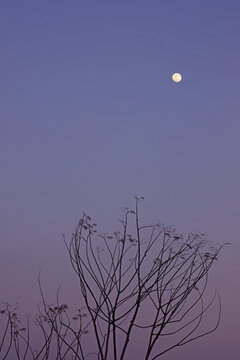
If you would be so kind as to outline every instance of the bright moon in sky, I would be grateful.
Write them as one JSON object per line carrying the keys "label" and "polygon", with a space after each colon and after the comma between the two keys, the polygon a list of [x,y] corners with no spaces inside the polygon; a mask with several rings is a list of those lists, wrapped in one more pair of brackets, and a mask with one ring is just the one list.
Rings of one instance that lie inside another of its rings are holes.
{"label": "bright moon in sky", "polygon": [[172,76],[172,80],[175,82],[179,82],[183,79],[182,78],[181,74],[177,73],[174,73]]}

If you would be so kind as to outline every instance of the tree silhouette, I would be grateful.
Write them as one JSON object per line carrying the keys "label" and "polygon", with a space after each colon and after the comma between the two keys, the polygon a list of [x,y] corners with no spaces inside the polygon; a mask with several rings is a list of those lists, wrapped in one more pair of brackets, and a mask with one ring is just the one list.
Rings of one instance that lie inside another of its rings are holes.
{"label": "tree silhouette", "polygon": [[[118,360],[129,359],[132,347],[137,345],[140,338],[143,345],[142,358],[154,360],[176,347],[181,346],[213,332],[218,326],[221,314],[221,304],[219,295],[216,289],[211,299],[207,296],[208,302],[204,301],[207,287],[209,271],[223,246],[216,248],[212,247],[202,234],[190,234],[186,237],[176,233],[174,228],[159,223],[142,225],[139,218],[139,203],[144,199],[137,197],[135,210],[123,208],[123,216],[120,220],[122,230],[109,234],[98,235],[96,224],[84,213],[72,235],[70,242],[64,239],[71,263],[79,281],[82,300],[82,305],[73,316],[69,314],[68,305],[60,303],[58,291],[56,304],[48,305],[44,296],[39,276],[38,280],[42,300],[38,307],[39,313],[35,321],[43,334],[43,345],[36,351],[30,344],[28,323],[25,329],[20,327],[15,309],[11,309],[7,303],[1,312],[6,320],[0,343],[0,354],[2,359],[7,359],[12,346],[19,359],[54,359],[85,359],[89,358],[102,360],[111,359]],[[216,301],[218,305],[216,320],[213,326],[207,330],[201,326],[206,313]],[[10,329],[10,336],[7,344],[7,334]],[[20,340],[22,344],[22,353],[20,349]],[[91,337],[86,336],[90,332]]]}

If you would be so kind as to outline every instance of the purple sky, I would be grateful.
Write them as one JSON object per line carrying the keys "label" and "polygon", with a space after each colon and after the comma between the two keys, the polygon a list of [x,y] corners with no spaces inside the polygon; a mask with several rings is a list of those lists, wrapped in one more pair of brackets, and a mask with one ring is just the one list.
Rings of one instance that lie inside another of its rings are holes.
{"label": "purple sky", "polygon": [[[239,312],[240,295],[239,268],[240,237],[239,232],[240,174],[239,155],[240,147],[239,136],[240,50],[239,43],[240,25],[239,21],[240,3],[234,0],[223,1],[161,0],[87,0],[41,0],[1,0],[0,5],[0,160],[1,167],[0,186],[0,280],[1,284],[0,301],[20,302],[22,312],[36,311],[35,305],[40,299],[37,284],[38,269],[42,268],[42,278],[50,297],[54,294],[59,284],[63,283],[63,294],[67,292],[70,302],[74,297],[76,284],[60,234],[70,235],[84,209],[97,222],[102,230],[108,231],[119,227],[117,220],[123,206],[133,207],[135,194],[145,196],[142,218],[146,223],[160,217],[161,222],[174,224],[180,232],[205,232],[214,243],[232,242],[232,246],[225,248],[210,278],[210,288],[216,286],[221,293],[223,305],[223,317],[218,331],[209,337],[170,353],[164,359],[169,360],[182,359],[235,359],[239,350],[240,317]],[[175,71],[183,74],[183,81],[176,85],[170,77]]]}

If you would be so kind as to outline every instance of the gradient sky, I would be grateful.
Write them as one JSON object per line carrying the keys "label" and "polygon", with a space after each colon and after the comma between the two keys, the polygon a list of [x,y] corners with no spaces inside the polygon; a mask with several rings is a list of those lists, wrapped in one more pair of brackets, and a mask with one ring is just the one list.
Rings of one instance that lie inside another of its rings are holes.
{"label": "gradient sky", "polygon": [[[103,230],[110,231],[120,227],[117,221],[123,206],[134,207],[134,195],[142,195],[146,198],[142,206],[142,218],[145,223],[159,218],[162,222],[175,225],[182,232],[204,232],[213,243],[232,242],[231,246],[225,247],[211,274],[209,286],[218,288],[222,296],[223,312],[221,325],[215,334],[166,355],[165,360],[186,359],[236,359],[239,352],[240,317],[239,312],[240,294],[239,267],[240,241],[239,223],[240,145],[239,139],[240,51],[239,43],[240,25],[239,19],[240,2],[236,0],[215,1],[173,0],[40,0],[1,0],[0,5],[0,142],[0,244],[0,300],[19,301],[21,313],[36,311],[36,305],[40,298],[37,286],[38,270],[42,268],[42,280],[50,297],[54,295],[59,284],[63,283],[63,293],[73,302],[78,291],[61,236],[62,232],[69,236],[84,209]],[[170,77],[175,71],[183,74],[183,81],[176,85]]]}

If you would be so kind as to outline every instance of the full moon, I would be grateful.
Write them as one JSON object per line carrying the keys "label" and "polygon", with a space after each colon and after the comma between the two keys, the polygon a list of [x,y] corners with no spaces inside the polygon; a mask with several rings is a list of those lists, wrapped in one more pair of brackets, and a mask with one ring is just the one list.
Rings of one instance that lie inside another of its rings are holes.
{"label": "full moon", "polygon": [[172,80],[175,82],[180,82],[182,79],[182,77],[180,73],[174,73],[172,76]]}

